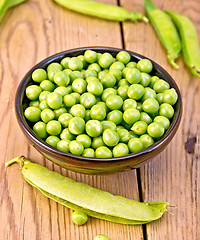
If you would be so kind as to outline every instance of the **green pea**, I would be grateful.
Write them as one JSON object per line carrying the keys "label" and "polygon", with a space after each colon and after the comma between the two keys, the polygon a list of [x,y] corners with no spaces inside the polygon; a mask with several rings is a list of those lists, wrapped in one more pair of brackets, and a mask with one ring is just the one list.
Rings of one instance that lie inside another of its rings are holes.
{"label": "green pea", "polygon": [[55,88],[55,86],[51,81],[47,80],[43,80],[40,84],[40,88],[41,87],[43,91],[47,91],[52,92]]}
{"label": "green pea", "polygon": [[103,53],[100,58],[99,61],[99,65],[103,68],[109,68],[111,64],[112,64],[114,60],[111,54],[109,53]]}
{"label": "green pea", "polygon": [[33,81],[40,83],[41,82],[46,79],[47,79],[47,74],[45,70],[43,69],[38,69],[34,70],[34,72],[32,73],[32,77]]}
{"label": "green pea", "polygon": [[129,154],[129,149],[127,145],[123,143],[120,143],[116,145],[113,149],[113,155],[114,157],[118,157],[125,156]]}
{"label": "green pea", "polygon": [[110,88],[114,87],[114,86],[116,82],[116,78],[114,77],[115,76],[109,73],[106,73],[102,76],[101,81],[101,82],[104,88]]}
{"label": "green pea", "polygon": [[150,114],[156,113],[159,109],[159,104],[157,100],[153,98],[149,98],[147,99],[143,102],[142,107],[144,111]]}
{"label": "green pea", "polygon": [[48,135],[46,129],[46,124],[43,122],[40,121],[34,124],[36,125],[33,126],[33,130],[39,138],[45,139]]}
{"label": "green pea", "polygon": [[92,119],[100,120],[104,120],[106,116],[106,112],[105,108],[100,105],[94,105],[91,109],[90,111],[90,115]]}
{"label": "green pea", "polygon": [[128,63],[127,62],[126,67],[135,68],[137,67],[137,63],[132,61]]}
{"label": "green pea", "polygon": [[93,63],[97,61],[97,53],[95,51],[91,50],[86,50],[84,54],[84,57],[85,61],[89,63]]}
{"label": "green pea", "polygon": [[54,77],[56,73],[62,71],[56,68],[51,68],[53,69],[48,70],[47,75],[48,73],[48,79],[53,82],[54,81]]}
{"label": "green pea", "polygon": [[150,115],[145,112],[141,112],[140,115],[140,119],[138,120],[146,122],[148,124],[150,124],[152,121],[151,117],[149,116]]}
{"label": "green pea", "polygon": [[118,133],[111,129],[106,129],[103,133],[103,140],[106,145],[110,147],[117,145],[117,144],[119,141],[119,137]]}
{"label": "green pea", "polygon": [[159,93],[155,95],[157,96],[155,97],[159,104],[161,105],[163,102],[163,93]]}
{"label": "green pea", "polygon": [[118,110],[122,107],[123,103],[123,99],[118,95],[111,95],[107,97],[106,101],[106,105],[107,105],[109,109],[114,110]]}
{"label": "green pea", "polygon": [[46,143],[55,148],[57,147],[57,143],[61,140],[56,136],[49,136],[46,140],[45,139]]}
{"label": "green pea", "polygon": [[144,146],[142,140],[139,138],[131,138],[128,143],[128,145],[130,152],[135,153],[142,151],[144,148]]}
{"label": "green pea", "polygon": [[50,91],[42,91],[39,96],[39,101],[42,102],[43,100],[47,100],[47,98],[50,93]]}
{"label": "green pea", "polygon": [[105,120],[106,121],[103,121],[101,122],[103,126],[103,131],[106,129],[111,129],[115,131],[116,129],[116,124],[114,122]]}
{"label": "green pea", "polygon": [[147,128],[147,132],[151,137],[156,138],[160,138],[164,133],[165,129],[163,125],[161,123],[157,122],[154,122],[150,124],[149,125]]}
{"label": "green pea", "polygon": [[76,92],[71,93],[70,95],[75,97],[76,101],[76,104],[80,103],[80,94]]}
{"label": "green pea", "polygon": [[62,129],[60,122],[59,122],[56,120],[52,120],[48,122],[46,126],[46,130],[48,134],[52,135],[56,135],[55,136],[60,134]]}
{"label": "green pea", "polygon": [[111,88],[105,88],[107,89],[103,90],[103,92],[101,96],[102,99],[105,103],[106,101],[106,99],[111,95],[116,95],[117,93],[117,91],[115,89]]}
{"label": "green pea", "polygon": [[62,107],[54,110],[55,115],[55,119],[58,119],[60,116],[61,115],[65,113],[67,113],[67,111],[65,107]]}
{"label": "green pea", "polygon": [[60,107],[62,103],[62,97],[59,93],[53,92],[51,93],[47,96],[47,102],[49,106],[53,109],[57,109],[60,108]]}
{"label": "green pea", "polygon": [[86,133],[91,137],[97,137],[102,133],[103,129],[102,123],[100,121],[96,120],[89,120],[86,124]]}
{"label": "green pea", "polygon": [[133,138],[138,138],[139,136],[132,131],[129,131],[130,135],[130,139]]}
{"label": "green pea", "polygon": [[69,151],[74,155],[78,155],[78,156],[82,155],[82,154],[84,150],[84,149],[83,145],[79,142],[75,140],[74,140],[70,142],[69,145]]}
{"label": "green pea", "polygon": [[78,135],[84,132],[85,128],[85,121],[80,117],[72,117],[74,118],[70,119],[69,124],[69,130],[72,134],[77,135]]}
{"label": "green pea", "polygon": [[90,108],[96,104],[96,100],[95,96],[91,93],[85,92],[87,93],[83,93],[80,97],[80,102],[86,109]]}
{"label": "green pea", "polygon": [[84,134],[80,134],[82,135],[78,135],[76,138],[76,141],[80,142],[80,144],[81,142],[84,147],[85,148],[89,148],[91,145],[91,139],[88,135]]}
{"label": "green pea", "polygon": [[125,143],[129,141],[131,137],[129,131],[126,129],[118,129],[117,132],[119,136],[119,140],[120,142]]}
{"label": "green pea", "polygon": [[152,71],[153,67],[153,66],[150,60],[146,59],[141,59],[139,62],[138,60],[137,67],[141,72],[150,73]]}
{"label": "green pea", "polygon": [[175,89],[168,89],[170,90],[166,90],[163,94],[163,102],[165,103],[169,103],[167,104],[173,105],[177,102],[178,96]]}
{"label": "green pea", "polygon": [[150,84],[151,78],[151,76],[147,73],[142,72],[141,75],[142,79],[140,83],[142,85],[145,87],[146,87]]}
{"label": "green pea", "polygon": [[135,68],[132,68],[128,69],[125,76],[127,81],[131,84],[135,84],[139,83],[142,79],[142,78],[141,74],[139,70]]}
{"label": "green pea", "polygon": [[125,64],[127,64],[131,59],[131,57],[129,53],[125,51],[121,51],[116,55],[116,59],[121,62]]}
{"label": "green pea", "polygon": [[114,70],[112,69],[117,70],[118,70],[122,71],[125,67],[124,63],[120,61],[115,61],[117,62],[112,63],[110,67],[110,70]]}
{"label": "green pea", "polygon": [[26,95],[28,99],[33,100],[38,100],[39,96],[42,91],[41,87],[40,87],[36,85],[31,85],[27,87],[26,90]]}
{"label": "green pea", "polygon": [[60,138],[63,140],[71,140],[69,141],[74,140],[75,140],[76,136],[70,132],[68,128],[67,128],[63,129],[63,130],[60,135]]}
{"label": "green pea", "polygon": [[112,157],[112,153],[110,149],[104,146],[100,146],[102,147],[98,147],[95,151],[95,157],[98,158],[111,158]]}
{"label": "green pea", "polygon": [[44,109],[41,113],[41,117],[42,121],[46,123],[54,119],[55,117],[55,113],[50,109]]}
{"label": "green pea", "polygon": [[40,120],[41,110],[39,108],[32,106],[27,108],[26,107],[24,114],[27,119],[31,122],[36,122]]}
{"label": "green pea", "polygon": [[72,106],[69,112],[70,112],[70,115],[71,113],[74,117],[78,117],[85,118],[86,111],[84,106],[80,104],[75,104],[77,105]]}
{"label": "green pea", "polygon": [[39,108],[40,102],[37,100],[33,100],[35,101],[30,101],[29,105],[31,108],[31,106]]}
{"label": "green pea", "polygon": [[76,70],[80,71],[81,69],[82,71],[83,65],[82,61],[78,58],[77,57],[73,57],[69,59],[68,64],[69,69],[74,70],[74,71]]}
{"label": "green pea", "polygon": [[97,77],[98,76],[98,72],[97,74],[96,70],[92,69],[87,69],[84,74],[85,78],[87,78],[91,76],[92,77]]}
{"label": "green pea", "polygon": [[63,99],[64,101],[65,106],[67,107],[71,107],[75,105],[76,103],[76,99],[73,95],[69,94],[71,95],[65,95]]}
{"label": "green pea", "polygon": [[68,86],[68,85],[70,82],[70,78],[68,74],[67,75],[66,71],[62,71],[55,73],[54,78],[54,82],[59,86]]}
{"label": "green pea", "polygon": [[126,99],[123,103],[123,111],[124,111],[130,108],[136,108],[137,106],[137,102],[133,99]]}
{"label": "green pea", "polygon": [[128,109],[124,111],[123,116],[124,121],[129,124],[133,124],[134,123],[140,119],[140,113],[137,109],[133,108],[128,108]]}
{"label": "green pea", "polygon": [[174,113],[174,109],[173,108],[170,104],[166,103],[164,103],[160,105],[159,111],[159,115],[163,116],[169,119],[173,117]]}
{"label": "green pea", "polygon": [[58,119],[58,121],[61,123],[62,127],[65,127],[63,128],[68,127],[70,119],[74,117],[70,114],[68,113],[64,113],[60,115]]}
{"label": "green pea", "polygon": [[128,89],[128,90],[127,94],[129,98],[136,100],[139,100],[144,94],[144,87],[142,85],[138,84],[132,84]]}
{"label": "green pea", "polygon": [[129,86],[125,85],[121,86],[120,86],[117,91],[118,95],[124,100],[126,100],[128,96],[127,94]]}
{"label": "green pea", "polygon": [[103,86],[99,80],[93,80],[95,81],[90,81],[87,86],[87,91],[95,95],[96,96],[98,96],[102,94],[103,90]]}
{"label": "green pea", "polygon": [[144,93],[141,100],[142,100],[143,103],[146,99],[151,98],[156,98],[156,92],[152,89],[148,87],[147,87],[145,88],[144,89]]}
{"label": "green pea", "polygon": [[72,71],[70,74],[70,79],[72,83],[75,79],[79,78],[83,78],[83,72],[77,71]]}
{"label": "green pea", "polygon": [[144,134],[140,136],[141,142],[142,140],[145,149],[153,145],[154,144],[154,140],[153,139],[150,135],[146,134]]}
{"label": "green pea", "polygon": [[170,88],[170,85],[165,81],[161,79],[160,79],[156,81],[153,87],[153,88],[156,92],[157,93],[161,93]]}
{"label": "green pea", "polygon": [[70,59],[70,57],[66,57],[62,59],[60,63],[63,68],[66,69],[68,68],[68,63]]}
{"label": "green pea", "polygon": [[129,82],[125,79],[121,79],[118,83],[118,88],[121,86],[128,85],[126,86],[130,86]]}
{"label": "green pea", "polygon": [[75,79],[72,84],[72,87],[73,91],[78,93],[81,94],[85,92],[87,88],[87,84],[85,80],[81,78],[77,78],[79,79]]}
{"label": "green pea", "polygon": [[60,140],[57,144],[57,146],[56,146],[58,150],[62,151],[66,153],[70,152],[69,151],[69,146],[70,140]]}
{"label": "green pea", "polygon": [[82,225],[86,223],[88,219],[87,213],[86,215],[84,212],[79,211],[75,211],[73,212],[71,217],[73,222],[77,225]]}
{"label": "green pea", "polygon": [[85,157],[94,158],[95,157],[95,153],[93,149],[91,148],[87,148],[85,149],[84,150],[82,156]]}
{"label": "green pea", "polygon": [[103,140],[102,136],[98,136],[98,137],[93,138],[92,145],[91,145],[93,149],[97,149],[98,147],[105,146],[105,144]]}
{"label": "green pea", "polygon": [[47,71],[56,70],[60,70],[61,72],[63,68],[62,65],[56,62],[52,62],[54,63],[49,64],[47,68]]}
{"label": "green pea", "polygon": [[50,109],[50,107],[48,105],[46,100],[44,100],[40,102],[39,107],[41,111],[45,109]]}
{"label": "green pea", "polygon": [[[85,59],[83,55],[80,55],[76,57],[81,60],[83,65],[83,68],[87,68],[88,66],[88,64]],[[80,70],[82,71],[85,69]]]}
{"label": "green pea", "polygon": [[150,79],[150,86],[149,84],[150,88],[153,88],[155,83],[156,82],[160,79],[159,78],[158,76],[152,76]]}
{"label": "green pea", "polygon": [[134,133],[138,135],[142,135],[142,134],[146,133],[147,129],[147,125],[148,126],[146,122],[142,121],[136,121],[138,122],[134,123],[131,129]]}
{"label": "green pea", "polygon": [[86,122],[91,119],[90,112],[90,110],[86,110],[85,116],[85,120]]}
{"label": "green pea", "polygon": [[55,88],[54,92],[56,92],[60,94],[60,95],[64,97],[66,95],[71,93],[72,91],[72,87],[71,86],[65,87],[66,86],[62,86]]}
{"label": "green pea", "polygon": [[121,111],[117,110],[112,110],[114,111],[110,111],[107,116],[107,120],[108,120],[116,124],[117,125],[121,123],[122,121],[123,115]]}
{"label": "green pea", "polygon": [[96,63],[93,63],[89,65],[88,68],[89,69],[94,69],[98,74],[101,70],[101,67]]}
{"label": "green pea", "polygon": [[154,118],[154,122],[158,122],[162,124],[166,130],[169,128],[170,123],[169,119],[163,116],[157,116]]}

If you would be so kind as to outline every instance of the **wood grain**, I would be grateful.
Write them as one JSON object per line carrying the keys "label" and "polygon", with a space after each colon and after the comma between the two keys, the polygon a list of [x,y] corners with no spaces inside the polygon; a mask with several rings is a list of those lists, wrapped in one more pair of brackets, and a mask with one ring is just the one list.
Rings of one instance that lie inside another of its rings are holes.
{"label": "wood grain", "polygon": [[[72,211],[43,196],[39,191],[35,189],[25,182],[17,165],[5,169],[4,162],[16,156],[23,154],[35,162],[46,166],[78,181],[84,182],[112,193],[139,200],[136,171],[132,171],[108,176],[89,176],[75,173],[62,169],[45,159],[31,146],[30,146],[20,130],[15,117],[14,108],[14,98],[17,87],[24,74],[36,63],[50,55],[63,50],[84,46],[103,46],[122,47],[122,38],[119,23],[105,21],[81,15],[67,10],[57,5],[53,1],[45,0],[41,1],[37,0],[31,0],[26,3],[19,6],[8,11],[0,26],[0,104],[1,114],[0,133],[1,137],[0,142],[1,159],[0,190],[0,239],[5,240],[27,240],[31,239],[35,240],[52,239],[66,240],[93,239],[95,235],[102,233],[107,235],[112,240],[117,239],[122,240],[126,239],[135,240],[143,239],[142,226],[128,226],[106,222],[101,220],[91,218],[85,226],[78,227],[73,224],[70,218]],[[115,0],[105,1],[116,5]]]}
{"label": "wood grain", "polygon": [[[147,225],[146,230],[146,235],[148,240],[173,239],[180,239],[184,240],[189,239],[199,239],[200,229],[199,225],[200,219],[200,214],[199,210],[200,204],[200,186],[199,182],[200,176],[200,153],[199,149],[200,129],[200,110],[199,106],[200,98],[199,92],[200,86],[200,82],[198,78],[192,76],[180,57],[177,62],[181,67],[178,71],[173,69],[167,61],[165,50],[161,45],[151,25],[139,24],[132,27],[130,23],[123,23],[124,40],[126,48],[140,53],[154,60],[166,69],[175,80],[180,88],[183,100],[183,115],[181,125],[176,135],[169,146],[158,156],[140,169],[141,175],[142,191],[144,201],[168,201],[173,207],[169,207],[169,214],[165,214],[163,218],[156,222]],[[154,0],[155,4],[160,8],[175,11],[190,17],[196,28],[200,40],[200,23],[199,18],[200,6],[198,0],[188,1],[182,1],[178,0],[174,1],[162,1]],[[141,1],[137,1],[131,2],[123,0],[120,2],[125,7],[129,7],[136,6],[137,10],[143,9]],[[194,143],[194,152],[189,154],[185,149],[185,142],[191,138],[196,138],[196,143]]]}

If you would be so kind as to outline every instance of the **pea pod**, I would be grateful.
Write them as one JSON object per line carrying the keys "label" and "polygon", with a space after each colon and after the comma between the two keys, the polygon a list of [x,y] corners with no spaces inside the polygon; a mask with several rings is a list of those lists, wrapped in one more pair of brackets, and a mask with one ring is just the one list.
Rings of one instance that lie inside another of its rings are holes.
{"label": "pea pod", "polygon": [[179,31],[181,37],[182,43],[182,48],[184,60],[186,64],[190,69],[192,74],[198,77],[200,77],[200,47],[199,45],[197,33],[195,28],[191,20],[187,17],[183,15],[173,12],[169,11],[165,11],[172,17]]}
{"label": "pea pod", "polygon": [[11,0],[1,0],[0,3],[0,22],[2,19],[9,7]]}
{"label": "pea pod", "polygon": [[27,0],[11,0],[9,6],[9,8],[14,7],[26,1]]}
{"label": "pea pod", "polygon": [[41,166],[30,161],[22,156],[13,159],[6,163],[6,167],[15,162],[20,163],[23,176],[29,184],[35,187],[48,197],[69,208],[83,212],[90,216],[122,224],[144,224],[159,219],[167,209],[166,206],[170,205],[166,202],[148,203],[139,202],[119,196],[115,196],[107,192],[92,187],[86,184],[77,182],[56,172],[50,170],[45,167]]}
{"label": "pea pod", "polygon": [[139,20],[143,20],[144,22],[148,22],[148,20],[143,14],[136,12],[131,12],[119,6],[98,2],[90,0],[53,0],[57,3],[63,6],[68,9],[84,14],[92,16],[109,20],[118,21],[123,21],[130,20],[134,22],[136,22]]}
{"label": "pea pod", "polygon": [[167,56],[169,61],[172,65],[174,68],[178,69],[179,67],[175,62],[175,60],[179,57],[181,50],[181,42],[178,33],[174,24],[168,14],[161,10],[157,8],[157,6],[153,4],[151,0],[145,0],[145,10],[149,19],[155,30],[160,40],[167,52]]}

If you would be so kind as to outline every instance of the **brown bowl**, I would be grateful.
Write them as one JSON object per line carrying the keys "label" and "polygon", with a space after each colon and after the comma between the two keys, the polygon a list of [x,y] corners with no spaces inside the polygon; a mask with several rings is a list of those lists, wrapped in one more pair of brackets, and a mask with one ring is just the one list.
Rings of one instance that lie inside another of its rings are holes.
{"label": "brown bowl", "polygon": [[[123,49],[119,49],[107,47],[85,47],[64,51],[56,54],[45,59],[31,68],[21,81],[17,90],[15,102],[15,109],[18,122],[23,132],[32,145],[43,155],[51,161],[62,167],[78,172],[88,174],[111,173],[139,167],[163,151],[164,149],[173,138],[177,130],[180,123],[182,112],[182,104],[181,95],[177,85],[171,76],[159,65],[150,59],[153,65],[152,73],[167,81],[171,87],[175,89],[178,95],[178,101],[174,106],[175,112],[170,127],[166,132],[163,137],[148,148],[135,154],[130,154],[126,156],[114,158],[105,159],[89,158],[65,153],[50,146],[36,136],[29,126],[24,116],[24,109],[26,102],[25,90],[32,80],[31,77],[33,71],[38,68],[45,68],[52,62],[59,62],[63,58],[68,56],[70,57],[83,54],[86,50],[90,49],[100,53],[107,52],[111,53],[114,56]],[[126,51],[131,55],[133,61],[138,61],[146,57],[130,51]]]}

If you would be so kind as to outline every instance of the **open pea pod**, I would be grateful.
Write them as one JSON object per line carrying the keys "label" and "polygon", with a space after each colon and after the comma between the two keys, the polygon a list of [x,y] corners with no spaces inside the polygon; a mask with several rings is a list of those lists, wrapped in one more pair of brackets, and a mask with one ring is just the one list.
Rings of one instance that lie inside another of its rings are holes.
{"label": "open pea pod", "polygon": [[181,43],[178,32],[172,20],[168,14],[161,10],[157,8],[157,6],[150,0],[145,0],[145,10],[149,19],[155,30],[162,44],[166,50],[168,59],[172,66],[176,69],[180,67],[175,63],[175,60],[179,57],[181,50]]}
{"label": "open pea pod", "polygon": [[18,157],[6,163],[6,167],[15,162],[17,162],[21,164],[22,173],[27,182],[35,187],[48,197],[74,210],[79,210],[84,212],[90,216],[122,224],[144,224],[159,219],[167,209],[165,207],[169,205],[167,202],[149,203],[138,202],[134,200],[128,199],[121,196],[115,196],[108,192],[97,189],[83,183],[77,182],[56,172],[50,170],[45,167],[39,165],[31,162],[23,157]]}
{"label": "open pea pod", "polygon": [[186,64],[190,69],[192,74],[198,77],[200,77],[200,48],[197,33],[194,25],[191,20],[187,17],[178,13],[173,12],[169,11],[165,11],[172,17],[179,31],[181,38],[182,44],[182,48],[184,60]]}

